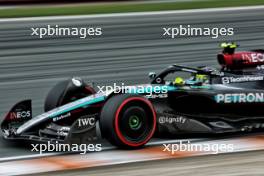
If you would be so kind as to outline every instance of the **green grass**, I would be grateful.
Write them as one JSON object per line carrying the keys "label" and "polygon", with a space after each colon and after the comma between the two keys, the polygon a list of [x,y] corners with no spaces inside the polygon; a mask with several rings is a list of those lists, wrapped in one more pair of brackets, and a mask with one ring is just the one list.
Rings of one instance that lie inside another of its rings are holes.
{"label": "green grass", "polygon": [[111,13],[130,12],[138,12],[157,11],[168,10],[191,9],[203,8],[220,7],[228,7],[241,6],[260,5],[264,5],[264,0],[215,0],[211,1],[205,0],[197,0],[199,1],[187,2],[181,2],[159,3],[121,3],[99,4],[87,4],[64,6],[36,6],[19,8],[3,9],[0,10],[0,18],[15,17],[21,17],[44,16],[69,15],[99,14]]}

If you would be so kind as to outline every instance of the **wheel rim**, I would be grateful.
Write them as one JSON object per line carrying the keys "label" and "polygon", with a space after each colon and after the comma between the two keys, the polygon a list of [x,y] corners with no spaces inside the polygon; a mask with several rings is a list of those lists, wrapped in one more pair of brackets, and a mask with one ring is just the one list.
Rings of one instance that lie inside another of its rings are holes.
{"label": "wheel rim", "polygon": [[120,115],[120,128],[121,132],[126,139],[130,141],[138,141],[145,137],[147,135],[149,127],[147,118],[147,114],[145,112],[143,108],[136,106],[132,106],[123,110],[123,111]]}
{"label": "wheel rim", "polygon": [[140,128],[142,124],[142,123],[138,116],[134,115],[133,114],[130,118],[129,116],[129,127],[134,130],[136,130]]}

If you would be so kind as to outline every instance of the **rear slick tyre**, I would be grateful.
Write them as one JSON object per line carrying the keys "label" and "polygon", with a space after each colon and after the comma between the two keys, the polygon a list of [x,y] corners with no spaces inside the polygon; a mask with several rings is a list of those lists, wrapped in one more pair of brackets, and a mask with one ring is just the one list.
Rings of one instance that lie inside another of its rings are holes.
{"label": "rear slick tyre", "polygon": [[100,125],[103,137],[107,139],[111,143],[116,146],[123,148],[139,148],[145,145],[152,137],[155,131],[156,127],[156,113],[150,101],[142,96],[130,94],[120,94],[112,97],[106,102],[102,109],[101,114],[100,121]]}

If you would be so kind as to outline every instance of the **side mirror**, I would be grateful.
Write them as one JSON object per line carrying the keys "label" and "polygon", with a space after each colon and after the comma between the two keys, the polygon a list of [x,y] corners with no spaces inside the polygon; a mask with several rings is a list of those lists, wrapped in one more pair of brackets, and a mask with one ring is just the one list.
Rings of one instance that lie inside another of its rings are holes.
{"label": "side mirror", "polygon": [[156,73],[154,72],[149,72],[149,74],[148,75],[151,80],[155,79],[156,75]]}
{"label": "side mirror", "polygon": [[77,77],[73,77],[71,80],[73,84],[77,87],[81,87],[83,84],[83,80],[81,78]]}

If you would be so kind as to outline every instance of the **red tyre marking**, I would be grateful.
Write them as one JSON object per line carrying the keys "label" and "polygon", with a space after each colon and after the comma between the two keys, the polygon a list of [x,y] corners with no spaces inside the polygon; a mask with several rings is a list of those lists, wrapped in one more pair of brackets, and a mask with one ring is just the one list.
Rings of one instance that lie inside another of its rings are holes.
{"label": "red tyre marking", "polygon": [[[155,131],[156,127],[156,114],[154,109],[151,103],[143,98],[139,97],[131,97],[122,102],[122,103],[117,110],[115,116],[115,131],[119,139],[125,144],[129,146],[136,147],[137,147],[144,144],[145,143],[152,137]],[[145,140],[139,143],[134,143],[127,140],[125,138],[122,134],[119,127],[118,123],[119,115],[122,109],[128,102],[133,101],[133,100],[137,100],[145,102],[150,108],[152,112],[153,116],[153,126],[152,130],[148,136],[147,136]]]}

